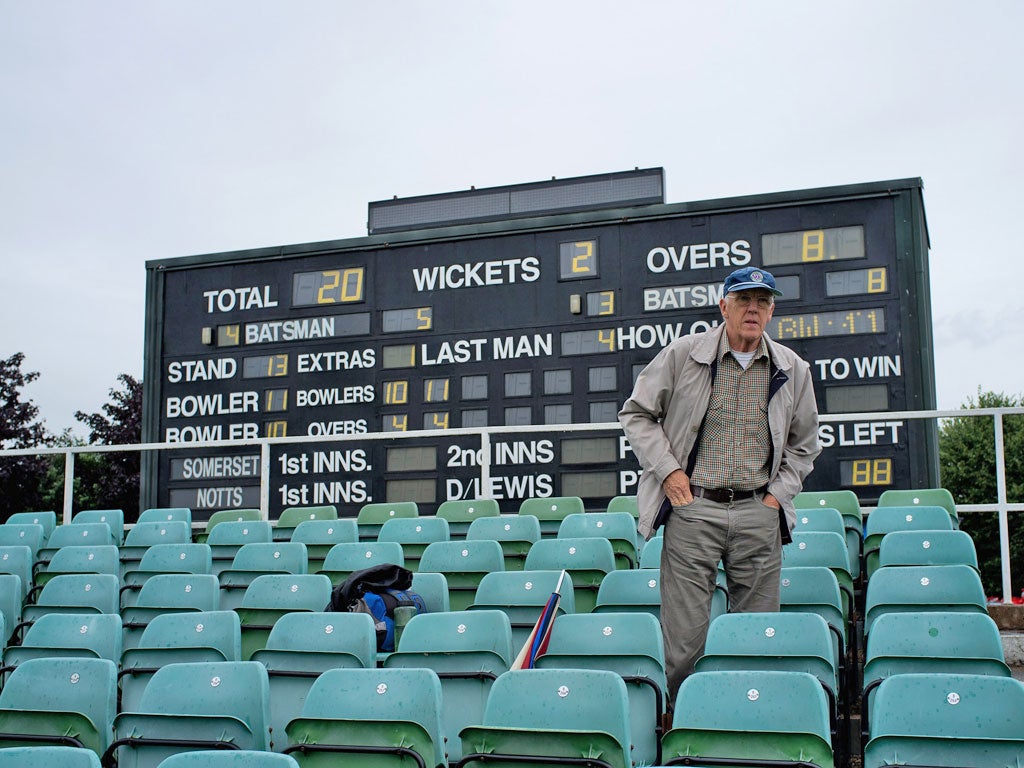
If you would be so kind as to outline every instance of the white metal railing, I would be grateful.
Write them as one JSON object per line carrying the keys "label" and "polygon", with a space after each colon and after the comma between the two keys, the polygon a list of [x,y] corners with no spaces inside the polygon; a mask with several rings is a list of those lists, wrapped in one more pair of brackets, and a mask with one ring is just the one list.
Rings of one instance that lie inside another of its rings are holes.
{"label": "white metal railing", "polygon": [[[29,455],[63,455],[65,460],[63,508],[62,515],[65,522],[70,520],[72,511],[75,456],[79,454],[129,452],[194,450],[199,449],[259,446],[261,452],[260,507],[264,517],[268,517],[270,502],[270,446],[295,444],[344,443],[402,439],[437,438],[439,433],[433,429],[404,432],[368,433],[347,435],[301,436],[197,442],[167,442],[106,446],[96,445],[0,450],[0,458]],[[1024,415],[1024,407],[932,411],[894,411],[845,414],[821,414],[820,423],[883,420],[939,420],[952,418],[993,417],[994,435],[997,497],[994,503],[956,505],[959,513],[996,512],[998,516],[1003,600],[1008,603],[1012,598],[1008,512],[1024,511],[1024,503],[1008,503],[1003,418],[1010,415]],[[535,433],[553,434],[622,431],[616,422],[601,424],[538,425],[444,430],[446,436],[479,436],[481,449],[481,488],[490,487],[491,435]]]}

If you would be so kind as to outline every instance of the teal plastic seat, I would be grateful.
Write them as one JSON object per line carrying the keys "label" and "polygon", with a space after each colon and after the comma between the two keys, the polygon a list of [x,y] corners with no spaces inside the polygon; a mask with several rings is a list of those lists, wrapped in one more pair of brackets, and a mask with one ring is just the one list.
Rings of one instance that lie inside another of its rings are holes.
{"label": "teal plastic seat", "polygon": [[29,659],[18,665],[0,691],[0,747],[22,746],[33,743],[71,746],[88,749],[101,756],[110,743],[113,722],[117,709],[117,666],[108,659],[78,657]]}
{"label": "teal plastic seat", "polygon": [[871,713],[870,738],[865,745],[863,766],[869,768],[898,764],[940,766],[1014,766],[1024,764],[1024,683],[1011,678],[986,675],[928,674],[899,674],[885,679],[875,692]]}
{"label": "teal plastic seat", "polygon": [[131,527],[125,535],[124,543],[120,548],[120,556],[122,573],[138,568],[145,553],[150,547],[160,544],[183,544],[192,542],[190,524],[180,520],[158,521],[140,522]]}
{"label": "teal plastic seat", "polygon": [[30,549],[32,562],[36,561],[39,550],[43,547],[45,540],[45,532],[43,527],[36,523],[17,524],[13,523],[0,524],[0,549],[10,546],[25,546]]}
{"label": "teal plastic seat", "polygon": [[458,499],[443,501],[438,507],[435,515],[448,521],[450,537],[454,540],[465,539],[471,524],[477,519],[489,517],[499,517],[501,513],[497,499],[474,499],[468,500]]}
{"label": "teal plastic seat", "polygon": [[834,766],[827,698],[819,681],[809,672],[746,670],[742,671],[709,671],[691,675],[682,682],[675,701],[672,729],[663,738],[663,759],[667,764],[684,757],[694,765],[705,765],[701,758],[738,761],[750,761],[742,764],[771,765],[773,761],[788,761],[786,765],[812,765],[828,768]]}
{"label": "teal plastic seat", "polygon": [[44,543],[57,527],[57,514],[53,511],[40,511],[38,512],[19,512],[11,514],[7,519],[5,524],[34,524],[41,525],[44,530]]}
{"label": "teal plastic seat", "polygon": [[939,506],[945,509],[953,522],[953,528],[959,529],[959,518],[956,503],[950,491],[944,488],[924,488],[922,489],[894,489],[883,491],[878,500],[878,507],[895,506]]}
{"label": "teal plastic seat", "polygon": [[[55,551],[43,570],[38,571],[34,578],[36,589],[40,588],[55,576],[66,573],[102,573],[120,576],[119,548],[112,544],[106,545],[73,545],[65,546]],[[30,601],[32,593],[30,590]]]}
{"label": "teal plastic seat", "polygon": [[159,522],[185,522],[191,529],[192,523],[192,514],[191,509],[183,507],[170,507],[166,508],[150,508],[142,511],[139,516],[138,523]]}
{"label": "teal plastic seat", "polygon": [[494,680],[508,670],[514,658],[511,630],[508,617],[500,611],[456,611],[421,614],[411,618],[401,635],[397,651],[388,655],[384,662],[386,668],[428,668],[437,672],[442,688],[442,728],[448,752],[448,760],[451,765],[461,759],[461,746],[458,735],[463,728],[481,721],[487,698]]}
{"label": "teal plastic seat", "polygon": [[170,755],[198,749],[242,749],[269,751],[271,747],[269,728],[269,692],[266,669],[260,664],[246,661],[186,662],[165,665],[156,671],[142,693],[137,711],[123,711],[114,718],[114,739],[102,758],[106,765],[116,761],[118,768],[153,768]]}
{"label": "teal plastic seat", "polygon": [[377,541],[381,527],[386,521],[397,518],[414,518],[420,516],[416,502],[407,502],[387,502],[369,503],[361,507],[357,515],[357,523],[359,530],[360,541]]}
{"label": "teal plastic seat", "polygon": [[444,573],[448,585],[450,610],[463,610],[474,603],[475,594],[480,581],[487,572],[504,571],[504,556],[500,545],[496,541],[474,540],[461,540],[457,541],[433,542],[424,549],[419,566],[419,573]]}
{"label": "teal plastic seat", "polygon": [[124,630],[124,648],[129,649],[137,646],[148,625],[155,617],[167,613],[193,613],[219,610],[219,581],[211,574],[170,573],[153,575],[143,584],[134,605],[123,608],[121,614]]}
{"label": "teal plastic seat", "polygon": [[158,768],[300,768],[299,764],[289,755],[250,750],[201,750],[169,756],[160,763]]}
{"label": "teal plastic seat", "polygon": [[969,534],[960,530],[940,530],[936,531],[896,531],[886,535],[882,540],[878,554],[878,567],[908,565],[941,565],[964,564],[978,570],[978,563],[975,545]]}
{"label": "teal plastic seat", "polygon": [[860,530],[856,531],[856,537],[847,537],[846,524],[842,515],[837,509],[828,507],[813,507],[797,510],[796,523],[793,532],[830,532],[839,534],[846,543],[851,575],[855,582],[860,574],[861,542]]}
{"label": "teal plastic seat", "polygon": [[252,660],[262,663],[267,670],[270,689],[270,720],[275,749],[281,751],[288,745],[284,736],[287,724],[302,714],[302,708],[311,687],[318,676],[332,668],[375,668],[377,659],[375,626],[371,616],[363,613],[302,612],[285,614],[273,625],[264,647],[253,652]]}
{"label": "teal plastic seat", "polygon": [[212,565],[212,572],[217,575],[231,567],[233,559],[243,545],[251,543],[268,543],[273,541],[273,528],[271,522],[264,520],[228,520],[220,523],[209,532],[206,543],[211,547]]}
{"label": "teal plastic seat", "polygon": [[20,645],[8,647],[3,654],[3,668],[6,674],[28,659],[70,657],[105,658],[119,665],[122,651],[122,636],[121,617],[116,614],[47,614],[39,618],[28,628]]}
{"label": "teal plastic seat", "polygon": [[867,517],[864,545],[865,574],[868,580],[879,566],[879,551],[883,538],[890,532],[916,530],[942,530],[949,531],[953,530],[953,523],[944,508],[936,506],[921,506],[915,507],[901,506],[878,507]]}
{"label": "teal plastic seat", "polygon": [[404,566],[404,557],[401,544],[394,542],[383,543],[366,541],[355,543],[343,543],[334,545],[326,554],[322,568],[317,572],[328,576],[334,586],[343,583],[353,572],[381,564],[391,564]]}
{"label": "teal plastic seat", "polygon": [[23,593],[20,577],[13,574],[0,573],[0,648],[6,647],[7,643],[15,629],[21,623],[22,597]]}
{"label": "teal plastic seat", "polygon": [[447,519],[425,516],[414,518],[396,518],[383,523],[378,534],[378,542],[398,542],[402,547],[406,569],[416,572],[424,549],[431,543],[449,541],[451,537]]}
{"label": "teal plastic seat", "polygon": [[837,579],[831,570],[823,566],[811,567],[783,567],[780,576],[780,607],[782,612],[803,612],[816,614],[826,621],[833,640],[833,650],[842,685],[849,668],[849,656],[852,652],[852,643],[848,646],[847,624],[844,617],[842,600]]}
{"label": "teal plastic seat", "polygon": [[46,544],[36,552],[36,567],[45,568],[56,551],[65,546],[104,545],[114,545],[115,541],[109,525],[105,523],[83,523],[75,525],[59,525],[48,538]]}
{"label": "teal plastic seat", "polygon": [[495,540],[501,546],[505,562],[505,571],[523,570],[526,557],[532,544],[541,538],[540,524],[536,517],[528,515],[478,518],[470,524],[466,534],[466,540]]}
{"label": "teal plastic seat", "polygon": [[0,764],[7,768],[101,768],[99,757],[93,750],[68,746],[54,746],[34,745],[31,746],[0,748]]}
{"label": "teal plastic seat", "polygon": [[905,566],[880,568],[872,577],[866,588],[865,609],[863,632],[867,640],[875,620],[883,613],[929,611],[961,611],[987,614],[987,602],[979,574],[968,565],[939,565],[935,566]]}
{"label": "teal plastic seat", "polygon": [[114,540],[114,544],[118,546],[124,544],[125,530],[125,521],[123,509],[92,509],[90,510],[83,510],[74,515],[71,520],[71,524],[77,524],[98,522],[107,523],[110,527]]}
{"label": "teal plastic seat", "polygon": [[826,566],[836,575],[843,601],[843,609],[845,620],[849,623],[854,603],[854,583],[850,563],[849,551],[843,537],[831,532],[794,532],[790,543],[783,545],[783,567]]}
{"label": "teal plastic seat", "polygon": [[98,613],[115,614],[119,613],[119,581],[117,576],[110,574],[62,574],[55,577],[45,584],[40,592],[36,603],[23,606],[22,617],[23,624],[28,624],[49,613]]}
{"label": "teal plastic seat", "polygon": [[157,544],[148,548],[143,555],[137,570],[126,571],[122,576],[121,599],[122,607],[134,605],[138,594],[146,580],[155,575],[175,573],[196,574],[212,574],[212,558],[211,549],[207,544],[185,543]]}
{"label": "teal plastic seat", "polygon": [[639,569],[660,569],[661,556],[663,551],[664,541],[663,537],[658,536],[651,539],[645,543],[640,554]]}
{"label": "teal plastic seat", "polygon": [[596,756],[613,768],[631,768],[630,747],[632,742],[626,685],[619,674],[605,670],[561,669],[528,669],[506,672],[495,681],[488,698],[482,724],[469,726],[461,732],[463,758],[459,766],[492,765],[507,766],[530,764],[529,756],[544,758],[541,762],[556,762],[558,757],[575,760]]}
{"label": "teal plastic seat", "polygon": [[317,506],[295,506],[283,508],[280,517],[273,523],[273,541],[288,541],[293,540],[293,534],[298,525],[305,521],[333,521],[338,519],[338,511],[334,505],[321,505]]}
{"label": "teal plastic seat", "polygon": [[261,509],[247,508],[245,509],[234,509],[220,510],[211,514],[202,530],[194,531],[193,540],[197,543],[208,543],[208,538],[212,530],[220,524],[229,521],[238,522],[263,520]]}
{"label": "teal plastic seat", "polygon": [[219,577],[221,596],[220,606],[224,609],[233,609],[240,606],[244,595],[250,584],[260,575],[276,573],[303,574],[308,573],[308,554],[304,544],[297,542],[267,542],[246,544],[240,548],[232,561],[231,567],[220,572]]}
{"label": "teal plastic seat", "polygon": [[845,538],[850,556],[851,574],[857,579],[860,575],[860,564],[863,548],[864,520],[857,495],[851,490],[837,490],[821,492],[801,492],[794,498],[793,503],[797,510],[819,508],[832,508],[839,511],[844,522]]}
{"label": "teal plastic seat", "polygon": [[[602,581],[598,590],[594,612],[598,613],[617,612],[642,612],[649,613],[660,621],[661,609],[660,582],[660,571],[652,569],[639,569],[630,571],[615,571],[607,574]],[[725,592],[716,590],[712,610],[713,615],[717,615],[725,611]]]}
{"label": "teal plastic seat", "polygon": [[[518,651],[526,641],[548,600],[558,585],[562,571],[514,571],[490,573],[484,576],[477,590],[475,602],[468,610],[500,610],[508,616],[512,632],[513,648]],[[561,597],[557,614],[575,613],[575,601],[571,575],[566,573],[562,584]]]}
{"label": "teal plastic seat", "polygon": [[287,727],[288,746],[283,751],[298,756],[300,763],[306,764],[310,756],[319,755],[318,765],[344,764],[384,766],[408,765],[409,761],[432,768],[446,766],[441,722],[442,698],[440,681],[432,670],[391,668],[371,669],[346,668],[328,670],[318,677],[309,691],[300,717],[292,720]]}
{"label": "teal plastic seat", "polygon": [[321,612],[330,603],[332,587],[330,580],[325,575],[305,574],[264,574],[256,577],[245,591],[241,604],[235,611],[240,616],[242,633],[242,660],[248,660],[255,651],[265,646],[268,637],[276,621],[286,614],[302,611],[309,612]]}
{"label": "teal plastic seat", "polygon": [[593,512],[595,513],[571,514],[561,521],[556,538],[579,538],[590,537],[605,538],[610,541],[615,555],[616,569],[634,569],[638,566],[637,523],[636,518],[626,512]]}
{"label": "teal plastic seat", "polygon": [[11,574],[18,577],[20,589],[18,596],[19,614],[21,605],[32,586],[34,557],[31,548],[25,545],[6,545],[0,547],[0,573]]}
{"label": "teal plastic seat", "polygon": [[555,537],[562,522],[568,515],[578,513],[585,513],[585,507],[582,498],[573,496],[571,497],[536,497],[524,499],[521,503],[518,511],[519,515],[530,515],[537,518],[540,526],[542,537]]}
{"label": "teal plastic seat", "polygon": [[620,495],[610,499],[606,508],[606,512],[624,512],[629,513],[632,517],[637,518],[639,514],[636,495]]}
{"label": "teal plastic seat", "polygon": [[547,650],[535,661],[537,669],[574,668],[607,670],[620,675],[626,684],[629,699],[630,729],[632,741],[632,762],[637,765],[661,765],[661,722],[667,706],[667,685],[662,637],[660,624],[651,614],[623,613],[603,614],[578,614],[561,616],[554,622]]}
{"label": "teal plastic seat", "polygon": [[140,705],[142,692],[157,669],[173,663],[241,660],[241,625],[237,614],[231,611],[203,611],[199,612],[162,614],[153,618],[143,632],[136,647],[125,650],[121,656],[121,711],[137,711]]}
{"label": "teal plastic seat", "polygon": [[571,575],[575,594],[575,612],[590,612],[595,607],[598,590],[604,577],[616,570],[615,554],[610,541],[603,538],[562,538],[542,539],[531,547],[525,563],[526,570],[565,570]]}
{"label": "teal plastic seat", "polygon": [[303,520],[292,530],[291,541],[304,543],[307,547],[308,573],[315,573],[322,569],[325,556],[335,544],[358,542],[358,528],[354,519],[344,517],[343,519],[313,520]]}
{"label": "teal plastic seat", "polygon": [[433,613],[451,611],[450,600],[450,595],[446,576],[441,573],[418,573],[413,573],[411,589],[423,598],[427,611]]}

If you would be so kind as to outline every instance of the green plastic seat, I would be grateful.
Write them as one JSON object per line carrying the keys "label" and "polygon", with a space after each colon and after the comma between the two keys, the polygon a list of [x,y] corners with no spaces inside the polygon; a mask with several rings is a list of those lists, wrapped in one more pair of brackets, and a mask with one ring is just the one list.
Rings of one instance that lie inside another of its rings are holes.
{"label": "green plastic seat", "polygon": [[57,527],[57,514],[53,511],[40,511],[38,512],[19,512],[11,514],[4,523],[7,524],[34,524],[41,525],[44,530],[44,543]]}
{"label": "green plastic seat", "polygon": [[254,508],[247,508],[243,509],[234,509],[220,510],[212,514],[206,522],[204,529],[194,532],[193,539],[196,543],[207,543],[210,532],[219,524],[230,521],[234,522],[255,521],[263,519],[261,510]]}
{"label": "green plastic seat", "polygon": [[[73,545],[65,546],[55,551],[43,570],[38,571],[34,576],[35,585],[34,589],[39,589],[55,576],[66,573],[103,573],[120,576],[119,548],[112,544],[105,545]],[[33,594],[30,590],[30,601]]]}
{"label": "green plastic seat", "polygon": [[230,568],[235,556],[243,545],[253,543],[269,543],[273,541],[273,528],[271,522],[264,520],[228,520],[220,523],[209,533],[206,542],[211,548],[212,564],[212,572],[219,576],[221,572]]}
{"label": "green plastic seat", "polygon": [[782,612],[803,612],[816,614],[826,621],[833,640],[833,653],[842,679],[848,668],[848,643],[847,625],[843,612],[842,598],[836,576],[829,568],[822,566],[784,567],[780,575],[780,607]]}
{"label": "green plastic seat", "polygon": [[313,612],[323,611],[330,601],[332,586],[330,580],[325,575],[307,574],[266,574],[255,577],[246,590],[240,606],[234,609],[241,619],[242,641],[242,660],[248,660],[255,651],[265,646],[268,637],[276,621],[286,614],[300,611]]}
{"label": "green plastic seat", "polygon": [[138,711],[143,691],[157,669],[172,663],[219,661],[241,661],[241,626],[239,618],[233,611],[213,611],[170,613],[155,616],[141,634],[137,647],[127,649],[122,653],[120,675],[122,711]]}
{"label": "green plastic seat", "polygon": [[660,623],[648,613],[609,613],[605,614],[577,614],[561,616],[553,624],[548,646],[535,662],[538,669],[574,668],[607,670],[620,675],[626,684],[629,702],[632,763],[639,765],[661,765],[661,722],[667,706],[667,685],[662,637]]}
{"label": "green plastic seat", "polygon": [[870,725],[870,740],[865,744],[863,765],[868,768],[898,764],[940,766],[1014,766],[1024,764],[1024,683],[1011,678],[987,676],[932,673],[928,674],[899,674],[885,679],[875,692]]}
{"label": "green plastic seat", "polygon": [[483,518],[472,521],[466,535],[467,540],[496,540],[502,548],[506,571],[523,570],[526,557],[532,544],[541,538],[540,524],[536,517],[526,515]]}
{"label": "green plastic seat", "polygon": [[6,673],[29,659],[42,658],[74,657],[105,658],[119,665],[122,651],[122,634],[121,617],[116,614],[47,614],[39,618],[28,628],[20,645],[8,647],[3,654],[3,667]]}
{"label": "green plastic seat", "polygon": [[74,515],[71,520],[71,524],[99,522],[107,523],[110,527],[114,540],[114,544],[118,546],[124,544],[125,530],[125,519],[123,509],[92,509],[90,510],[83,510]]}
{"label": "green plastic seat", "polygon": [[308,561],[308,573],[315,573],[321,569],[327,554],[334,545],[341,543],[358,543],[358,528],[354,519],[344,518],[345,519],[307,520],[300,521],[291,533],[291,541],[306,544]]}
{"label": "green plastic seat", "polygon": [[940,506],[947,510],[955,528],[959,528],[959,518],[956,503],[950,491],[944,488],[925,488],[923,489],[894,489],[883,491],[878,500],[878,507],[891,506]]}
{"label": "green plastic seat", "polygon": [[432,670],[395,668],[367,669],[329,669],[316,679],[304,704],[301,717],[292,720],[287,727],[288,746],[283,751],[296,755],[303,766],[358,765],[390,766],[409,765],[410,759],[429,768],[446,766],[441,722],[442,698],[440,681]]}
{"label": "green plastic seat", "polygon": [[36,603],[24,606],[22,612],[22,624],[28,624],[49,613],[74,613],[115,614],[119,613],[119,582],[117,576],[110,574],[62,574],[55,577],[45,584],[40,592]]}
{"label": "green plastic seat", "polygon": [[173,755],[166,758],[159,764],[158,768],[300,768],[299,764],[289,755],[250,750],[201,750]]}
{"label": "green plastic seat", "polygon": [[836,576],[842,597],[845,622],[849,622],[854,606],[854,583],[851,569],[849,552],[845,539],[835,532],[793,532],[791,543],[783,545],[782,567],[821,566],[828,567]]}
{"label": "green plastic seat", "polygon": [[[602,581],[598,590],[594,611],[598,613],[615,612],[642,612],[649,613],[660,621],[661,608],[660,585],[660,571],[652,569],[639,569],[630,571],[615,571],[606,575]],[[724,612],[724,591],[712,611],[717,613]]]}
{"label": "green plastic seat", "polygon": [[830,768],[834,765],[827,698],[819,681],[809,672],[747,670],[743,671],[710,671],[690,675],[681,684],[675,703],[672,728],[663,738],[663,760],[667,763],[686,756],[693,765],[706,765],[700,758],[715,758],[750,761],[755,765],[772,764],[768,761],[794,761],[786,764],[812,765]]}
{"label": "green plastic seat", "polygon": [[528,758],[532,756],[544,758],[543,762],[554,762],[554,758],[578,759],[596,756],[613,768],[631,768],[631,738],[628,691],[620,674],[604,670],[562,669],[528,669],[506,672],[495,681],[488,698],[482,724],[469,726],[461,732],[463,757],[460,766],[491,765],[507,766],[534,765]]}
{"label": "green plastic seat", "polygon": [[274,625],[263,648],[253,652],[252,660],[261,662],[267,670],[270,689],[270,724],[275,747],[280,752],[287,744],[284,736],[287,723],[301,715],[304,702],[316,678],[329,669],[344,668],[375,668],[377,659],[375,626],[371,616],[364,613],[298,612],[283,615]]}
{"label": "green plastic seat", "polygon": [[[500,610],[508,616],[512,632],[513,648],[519,652],[540,616],[541,612],[556,588],[563,571],[538,570],[529,571],[494,572],[484,576],[477,590],[475,602],[468,610]],[[571,575],[566,573],[562,585],[560,602],[556,615],[575,613],[575,601]]]}
{"label": "green plastic seat", "polygon": [[471,523],[478,519],[488,517],[499,517],[501,513],[498,502],[493,499],[480,499],[464,500],[445,500],[437,507],[436,516],[447,520],[449,524],[449,531],[451,539],[465,539]]}
{"label": "green plastic seat", "polygon": [[116,545],[110,526],[106,523],[82,523],[75,525],[59,525],[48,538],[46,544],[36,552],[36,567],[45,569],[53,555],[57,550],[65,546],[103,545]]}
{"label": "green plastic seat", "polygon": [[296,506],[283,508],[280,517],[273,523],[273,541],[290,541],[296,528],[301,522],[318,520],[323,521],[338,520],[338,509],[333,505],[320,505],[318,506]]}
{"label": "green plastic seat", "polygon": [[168,573],[155,575],[146,580],[139,592],[135,603],[120,610],[124,629],[124,646],[126,650],[137,646],[149,623],[157,616],[168,613],[192,613],[214,611],[218,610],[220,601],[219,581],[211,574]]}
{"label": "green plastic seat", "polygon": [[246,661],[224,661],[220,662],[185,662],[165,665],[156,671],[142,693],[137,710],[120,712],[114,719],[114,739],[102,758],[106,765],[116,761],[118,768],[153,768],[170,755],[192,750],[233,748],[266,751],[271,749],[269,729],[269,690],[266,670],[260,663]]}
{"label": "green plastic seat", "polygon": [[944,509],[938,506],[921,506],[917,507],[899,506],[877,507],[867,518],[864,545],[865,576],[869,579],[879,565],[879,551],[883,538],[890,532],[916,530],[953,530],[953,522]]}
{"label": "green plastic seat", "polygon": [[610,541],[603,538],[562,538],[542,539],[531,547],[525,565],[525,570],[565,570],[571,575],[575,594],[575,612],[591,612],[596,604],[597,594],[602,580],[616,569],[615,555]]}
{"label": "green plastic seat", "polygon": [[[117,666],[108,659],[78,657],[29,659],[18,665],[0,691],[0,747],[22,746],[33,743],[72,746],[88,749],[101,755],[110,743],[113,722],[117,709]],[[30,735],[31,739],[19,738],[19,734]]]}
{"label": "green plastic seat", "polygon": [[796,521],[794,532],[831,532],[839,534],[846,541],[851,575],[856,582],[860,573],[861,545],[862,538],[859,527],[855,532],[856,536],[847,536],[846,522],[842,514],[837,509],[828,507],[812,507],[797,510]]}
{"label": "green plastic seat", "polygon": [[866,588],[865,609],[863,631],[867,639],[874,622],[881,614],[892,612],[938,611],[960,611],[980,613],[987,613],[987,602],[979,574],[968,565],[904,566],[879,568],[873,575]]}
{"label": "green plastic seat", "polygon": [[637,518],[639,513],[636,495],[620,495],[610,499],[606,508],[606,512],[628,512],[632,517]]}
{"label": "green plastic seat", "polygon": [[7,768],[101,768],[99,757],[93,750],[68,746],[54,746],[34,745],[31,746],[0,748],[0,764]]}
{"label": "green plastic seat", "polygon": [[121,591],[121,602],[122,608],[133,605],[144,584],[151,576],[174,573],[197,574],[212,574],[212,555],[210,545],[194,543],[177,543],[173,544],[157,544],[148,548],[143,555],[137,569],[123,573]]}
{"label": "green plastic seat", "polygon": [[357,522],[361,541],[377,541],[379,532],[382,526],[386,521],[397,518],[414,518],[420,516],[416,502],[386,502],[370,503],[361,507],[357,515]]}
{"label": "green plastic seat", "polygon": [[487,698],[494,680],[508,670],[514,658],[511,630],[508,618],[503,612],[490,610],[454,611],[420,614],[411,619],[401,635],[397,651],[388,655],[384,662],[386,668],[428,668],[437,672],[442,688],[442,729],[446,742],[449,763],[453,764],[461,758],[461,744],[457,735],[465,726],[481,722]]}
{"label": "green plastic seat", "polygon": [[936,531],[895,531],[883,537],[878,554],[879,567],[907,565],[942,565],[961,564],[968,565],[977,570],[978,564],[976,549],[970,535],[960,530],[940,530]]}
{"label": "green plastic seat", "polygon": [[191,529],[192,523],[192,516],[191,509],[183,507],[170,507],[166,508],[150,508],[142,511],[139,516],[138,523],[159,522],[174,522],[172,521],[185,522]]}
{"label": "green plastic seat", "polygon": [[538,519],[542,537],[556,537],[562,521],[569,515],[576,513],[585,513],[585,507],[581,497],[536,497],[524,499],[521,503],[517,514],[534,516]]}
{"label": "green plastic seat", "polygon": [[138,569],[144,554],[150,547],[160,544],[183,544],[192,542],[190,524],[182,520],[140,522],[131,527],[125,535],[124,543],[119,549],[122,572]]}
{"label": "green plastic seat", "polygon": [[855,578],[859,577],[861,556],[863,548],[864,520],[857,495],[848,489],[822,492],[801,492],[794,498],[793,503],[797,510],[816,508],[833,508],[839,511],[843,519],[847,546],[850,556],[851,572]]}
{"label": "green plastic seat", "polygon": [[36,561],[39,550],[43,547],[45,540],[45,532],[44,527],[36,523],[26,523],[22,524],[12,523],[0,524],[0,548],[11,546],[26,546],[31,550],[32,563]]}
{"label": "green plastic seat", "polygon": [[343,583],[353,572],[381,564],[391,564],[404,566],[404,557],[401,544],[394,542],[375,542],[362,541],[354,543],[342,543],[334,545],[328,552],[318,573],[326,575],[335,586]]}
{"label": "green plastic seat", "polygon": [[430,543],[447,541],[451,539],[447,520],[442,518],[423,516],[415,518],[396,518],[383,523],[378,534],[378,543],[397,542],[402,546],[405,567],[411,571],[416,572],[423,552]]}
{"label": "green plastic seat", "polygon": [[626,512],[596,512],[581,514],[569,514],[560,524],[556,538],[572,538],[595,537],[608,539],[612,545],[617,569],[635,569],[638,564],[638,555],[636,519]]}
{"label": "green plastic seat", "polygon": [[304,574],[308,573],[308,555],[305,545],[299,542],[262,542],[246,544],[240,547],[232,561],[231,567],[223,570],[219,573],[220,591],[220,607],[224,609],[233,609],[240,606],[245,593],[251,583],[261,575],[275,573]]}
{"label": "green plastic seat", "polygon": [[450,610],[462,610],[473,604],[480,581],[487,572],[504,571],[504,556],[500,545],[496,541],[476,540],[458,540],[460,541],[433,542],[424,549],[419,565],[419,573],[444,573],[448,585]]}
{"label": "green plastic seat", "polygon": [[32,586],[33,580],[33,565],[35,561],[31,548],[25,545],[6,545],[0,547],[0,573],[11,574],[18,577],[20,590],[18,595],[19,613],[22,602]]}

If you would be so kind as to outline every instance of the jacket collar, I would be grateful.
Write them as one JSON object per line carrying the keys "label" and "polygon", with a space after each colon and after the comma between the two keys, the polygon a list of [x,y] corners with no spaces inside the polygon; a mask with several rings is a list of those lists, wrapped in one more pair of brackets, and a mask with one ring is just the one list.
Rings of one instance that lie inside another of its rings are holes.
{"label": "jacket collar", "polygon": [[[725,331],[725,323],[721,324],[707,333],[702,334],[698,340],[690,347],[690,357],[700,364],[711,365],[716,359],[720,343]],[[792,369],[792,362],[787,355],[780,354],[781,347],[765,333],[764,337],[772,365],[779,370],[788,371]]]}

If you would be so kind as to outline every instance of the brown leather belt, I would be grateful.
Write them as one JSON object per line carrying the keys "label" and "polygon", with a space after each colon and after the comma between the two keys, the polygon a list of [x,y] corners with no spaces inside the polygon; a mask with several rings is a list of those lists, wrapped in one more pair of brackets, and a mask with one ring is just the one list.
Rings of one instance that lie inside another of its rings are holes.
{"label": "brown leather belt", "polygon": [[767,488],[766,486],[753,490],[736,490],[731,488],[711,489],[691,485],[691,491],[693,496],[699,498],[703,498],[716,503],[728,504],[734,501],[747,499],[755,497],[755,495],[764,493]]}

